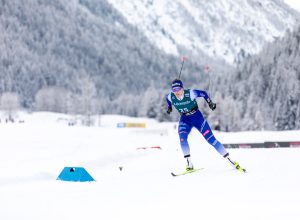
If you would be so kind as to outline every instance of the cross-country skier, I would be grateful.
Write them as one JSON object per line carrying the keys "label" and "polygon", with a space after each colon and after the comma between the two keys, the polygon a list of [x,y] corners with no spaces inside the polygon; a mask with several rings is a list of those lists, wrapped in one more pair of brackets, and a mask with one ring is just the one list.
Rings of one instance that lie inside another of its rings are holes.
{"label": "cross-country skier", "polygon": [[211,110],[216,110],[216,104],[212,102],[208,95],[205,91],[199,90],[184,89],[182,81],[180,79],[176,79],[172,81],[172,90],[166,97],[168,107],[167,112],[169,115],[172,111],[172,104],[180,114],[180,118],[179,122],[178,131],[182,151],[187,163],[186,170],[189,171],[193,170],[194,168],[190,158],[190,148],[187,140],[190,132],[193,127],[194,127],[201,133],[208,143],[214,147],[218,152],[221,155],[225,158],[237,169],[241,171],[245,172],[245,169],[241,168],[237,162],[233,161],[229,158],[229,154],[222,144],[216,139],[208,123],[199,110],[197,105],[196,98],[201,97],[205,99],[209,106]]}

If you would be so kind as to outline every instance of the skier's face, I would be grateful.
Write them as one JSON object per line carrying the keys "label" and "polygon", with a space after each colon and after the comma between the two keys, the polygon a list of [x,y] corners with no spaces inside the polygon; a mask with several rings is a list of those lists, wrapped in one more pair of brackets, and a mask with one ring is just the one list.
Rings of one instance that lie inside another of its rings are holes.
{"label": "skier's face", "polygon": [[177,98],[180,98],[182,95],[184,91],[182,87],[181,89],[175,92],[173,92]]}

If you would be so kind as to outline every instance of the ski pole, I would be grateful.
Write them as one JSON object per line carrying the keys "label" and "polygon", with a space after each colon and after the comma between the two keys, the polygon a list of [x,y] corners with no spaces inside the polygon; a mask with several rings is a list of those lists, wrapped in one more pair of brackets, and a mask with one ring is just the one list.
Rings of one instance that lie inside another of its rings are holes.
{"label": "ski pole", "polygon": [[178,77],[179,80],[181,76],[181,74],[185,60],[186,60],[188,59],[184,56],[181,58],[182,62],[181,67]]}
{"label": "ski pole", "polygon": [[210,73],[210,68],[208,64],[207,63],[204,67],[205,74],[206,73],[207,73],[209,78],[208,89],[208,93],[210,97],[211,95],[211,90],[210,86],[211,82]]}

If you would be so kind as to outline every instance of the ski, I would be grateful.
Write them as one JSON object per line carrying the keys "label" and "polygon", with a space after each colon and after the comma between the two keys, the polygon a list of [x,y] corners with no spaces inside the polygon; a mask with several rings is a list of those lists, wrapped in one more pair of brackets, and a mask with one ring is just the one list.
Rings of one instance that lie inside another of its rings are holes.
{"label": "ski", "polygon": [[238,171],[245,173],[247,172],[246,169],[243,168],[238,165],[236,168]]}
{"label": "ski", "polygon": [[235,162],[231,160],[228,156],[228,154],[225,158],[229,159],[228,160],[234,168],[241,172],[242,172],[246,173],[246,169],[242,168],[239,164],[238,162]]}
{"label": "ski", "polygon": [[241,172],[242,172],[246,173],[246,169],[242,168],[237,162],[233,162],[233,165],[235,168],[236,169]]}
{"label": "ski", "polygon": [[195,168],[195,169],[187,171],[186,171],[179,173],[176,174],[176,173],[171,172],[171,175],[174,177],[180,176],[192,173],[205,169],[203,168]]}

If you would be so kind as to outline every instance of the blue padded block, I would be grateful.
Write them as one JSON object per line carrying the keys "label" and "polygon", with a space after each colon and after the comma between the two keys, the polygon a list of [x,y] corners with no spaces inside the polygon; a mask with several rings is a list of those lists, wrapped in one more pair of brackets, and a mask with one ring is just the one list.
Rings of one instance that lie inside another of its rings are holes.
{"label": "blue padded block", "polygon": [[81,182],[91,181],[95,181],[91,175],[82,167],[65,167],[60,174],[57,179],[58,180],[66,181]]}

